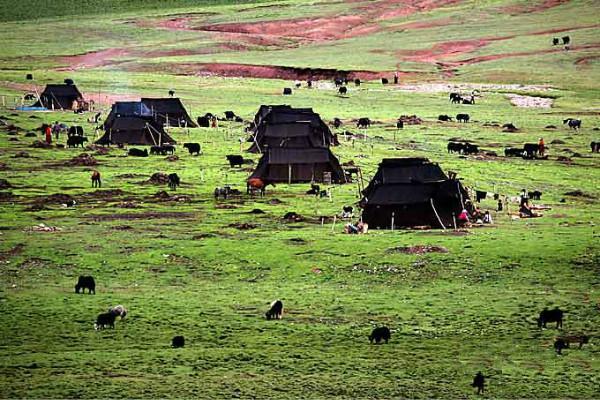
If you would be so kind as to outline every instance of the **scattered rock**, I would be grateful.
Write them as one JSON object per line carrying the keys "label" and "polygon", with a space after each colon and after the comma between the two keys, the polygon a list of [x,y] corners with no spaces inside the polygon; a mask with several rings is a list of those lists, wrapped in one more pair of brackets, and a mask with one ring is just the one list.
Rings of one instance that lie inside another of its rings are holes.
{"label": "scattered rock", "polygon": [[551,141],[550,144],[564,144],[567,143],[559,139],[555,139]]}
{"label": "scattered rock", "polygon": [[300,222],[304,221],[305,218],[303,216],[292,211],[293,212],[287,212],[283,217],[283,219],[289,222]]}
{"label": "scattered rock", "polygon": [[36,140],[30,146],[30,147],[35,148],[39,148],[48,149],[53,148],[52,144],[49,144],[44,141]]}
{"label": "scattered rock", "polygon": [[147,183],[154,184],[163,185],[168,184],[169,179],[167,174],[162,172],[157,172],[152,175],[148,181],[146,181]]}
{"label": "scattered rock", "polygon": [[17,142],[20,140],[17,138],[13,138],[15,137],[7,139],[12,142]]}
{"label": "scattered rock", "polygon": [[264,214],[266,213],[262,210],[260,209],[256,209],[256,208],[248,212],[251,214]]}
{"label": "scattered rock", "polygon": [[46,226],[45,224],[41,223],[39,225],[35,225],[33,226],[29,229],[30,231],[45,232],[57,232],[62,230],[62,229],[58,227]]}
{"label": "scattered rock", "polygon": [[258,227],[258,225],[249,223],[233,223],[228,225],[229,227],[236,228],[240,230],[247,230],[254,229]]}
{"label": "scattered rock", "polygon": [[171,162],[175,162],[179,160],[179,157],[176,155],[170,155],[166,157],[165,156],[165,160]]}

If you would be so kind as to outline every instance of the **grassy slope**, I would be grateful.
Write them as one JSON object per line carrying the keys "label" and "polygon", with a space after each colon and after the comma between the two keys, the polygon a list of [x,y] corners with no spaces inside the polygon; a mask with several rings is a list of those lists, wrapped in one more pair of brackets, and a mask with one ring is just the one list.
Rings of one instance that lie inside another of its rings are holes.
{"label": "grassy slope", "polygon": [[[449,105],[444,94],[414,94],[369,83],[342,100],[333,90],[301,90],[284,100],[295,106],[311,106],[327,120],[337,116],[347,119],[365,115],[382,122],[369,130],[369,142],[345,143],[334,151],[342,161],[357,160],[369,178],[383,156],[427,156],[439,162],[445,170],[458,171],[467,185],[515,196],[522,187],[544,191],[543,203],[554,207],[542,219],[515,221],[498,213],[495,228],[473,229],[467,237],[426,231],[373,232],[365,237],[347,236],[315,223],[285,224],[279,218],[290,209],[307,216],[332,215],[357,199],[355,185],[336,186],[332,203],[303,196],[305,185],[279,185],[264,199],[230,200],[233,209],[218,209],[211,196],[212,188],[227,181],[242,189],[246,172],[226,169],[223,155],[239,151],[240,124],[215,130],[192,130],[192,140],[201,142],[206,154],[196,159],[179,150],[180,162],[170,163],[159,158],[139,159],[123,158],[119,149],[98,158],[106,189],[122,189],[126,194],[105,201],[90,196],[88,167],[47,167],[80,153],[76,150],[52,151],[30,149],[22,131],[15,143],[4,133],[0,133],[0,160],[10,168],[0,174],[15,186],[16,202],[2,202],[0,251],[7,251],[19,243],[26,245],[21,253],[3,256],[0,284],[0,309],[7,322],[0,329],[0,397],[219,397],[310,398],[470,397],[469,379],[479,369],[490,376],[490,396],[505,398],[592,398],[599,383],[597,342],[557,358],[550,347],[556,330],[537,331],[530,323],[539,309],[557,304],[569,311],[564,331],[598,335],[598,247],[594,216],[598,210],[599,157],[588,154],[587,143],[597,137],[598,115],[584,115],[584,128],[577,135],[562,128],[546,132],[541,127],[560,123],[564,112],[577,113],[599,104],[596,86],[580,89],[576,83],[591,81],[598,65],[591,65],[590,76],[567,79],[561,66],[547,65],[549,79],[560,87],[553,110],[516,109],[497,91],[485,92],[481,103],[473,107]],[[282,103],[279,91],[288,82],[136,74],[103,69],[68,73],[86,90],[97,87],[116,93],[160,94],[173,87],[195,115],[232,109],[249,119],[260,103]],[[551,146],[551,155],[568,155],[564,147],[585,155],[569,166],[553,161],[461,159],[444,151],[448,137],[463,136],[499,153],[505,145],[537,140],[538,136],[566,141],[565,145]],[[161,187],[138,184],[155,171],[177,172],[185,183],[176,193],[190,195],[192,203],[161,203],[151,198]],[[90,328],[95,315],[111,304],[128,305],[132,314],[113,331],[97,333]],[[52,207],[47,211],[24,212],[34,197],[58,192],[72,194],[80,201],[75,210]],[[19,114],[12,122],[27,130],[53,119],[91,126],[72,114]],[[388,252],[391,247],[429,243],[448,247],[449,253],[418,256]],[[99,284],[97,296],[75,296],[71,290],[78,274],[93,273]],[[365,340],[372,326],[386,324],[395,331],[389,346],[368,346]],[[267,324],[261,317],[270,300],[281,297],[288,309],[285,320]],[[429,120],[424,126],[408,127],[394,137],[393,120],[398,114],[414,114]],[[105,39],[149,45],[159,37],[138,34],[131,28],[120,27],[119,36]],[[433,123],[439,113],[453,114],[467,110],[476,122],[466,125]],[[94,35],[67,52],[59,42],[51,39],[52,55],[103,47]],[[127,220],[117,215],[164,211],[189,213],[175,218]],[[524,131],[510,134],[481,125],[489,120],[512,121]],[[510,82],[521,68],[518,83],[532,77],[531,64],[511,63]],[[64,229],[56,234],[23,232],[40,221]],[[170,337],[183,333],[189,341],[185,350],[168,349]],[[23,82],[23,71],[3,70],[1,80]],[[66,73],[35,70],[40,81],[61,79]],[[564,192],[578,188],[595,197],[591,200],[565,197]],[[259,223],[259,228],[243,232],[227,225],[239,222]],[[488,81],[489,75],[481,63],[468,74]],[[140,210],[115,207],[128,197],[139,203]],[[159,38],[167,42],[190,34],[178,31]],[[33,159],[11,158],[21,149],[31,152]],[[36,29],[20,25],[25,37],[33,37]],[[263,217],[247,214],[255,207],[267,211]],[[33,61],[25,59],[18,68],[30,71]],[[174,132],[180,142],[191,140],[182,132]],[[280,206],[267,203],[274,197],[284,201]],[[0,88],[0,94],[14,96],[17,92]],[[124,173],[140,173],[141,177],[121,178]],[[495,203],[486,200],[483,207],[492,209]],[[15,31],[15,25],[5,24],[2,29]]]}

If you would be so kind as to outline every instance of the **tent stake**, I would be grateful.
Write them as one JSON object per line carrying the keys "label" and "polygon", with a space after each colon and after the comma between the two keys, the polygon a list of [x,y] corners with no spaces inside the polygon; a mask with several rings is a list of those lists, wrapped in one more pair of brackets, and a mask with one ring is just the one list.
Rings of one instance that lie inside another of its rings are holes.
{"label": "tent stake", "polygon": [[336,223],[337,215],[334,214],[332,226],[332,232],[334,232],[335,227]]}
{"label": "tent stake", "polygon": [[391,221],[391,231],[394,231],[395,213],[396,212],[392,212]]}

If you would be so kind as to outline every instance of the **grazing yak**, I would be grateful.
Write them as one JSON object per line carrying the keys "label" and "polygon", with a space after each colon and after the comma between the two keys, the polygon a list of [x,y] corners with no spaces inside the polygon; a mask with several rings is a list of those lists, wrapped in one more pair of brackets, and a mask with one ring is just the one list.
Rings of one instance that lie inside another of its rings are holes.
{"label": "grazing yak", "polygon": [[236,116],[234,112],[232,111],[226,111],[224,112],[225,118],[226,120],[230,121],[234,120]]}
{"label": "grazing yak", "polygon": [[522,148],[505,148],[504,153],[506,157],[522,157],[524,152]]}
{"label": "grazing yak", "polygon": [[542,192],[538,190],[534,190],[536,191],[529,191],[528,193],[528,197],[533,200],[541,200]]}
{"label": "grazing yak", "polygon": [[199,127],[206,127],[206,128],[210,127],[210,118],[206,116],[199,116],[197,119],[197,123]]}
{"label": "grazing yak", "polygon": [[86,288],[87,290],[88,288],[88,293],[91,294],[95,294],[95,288],[96,286],[94,278],[91,276],[79,276],[77,284],[75,286],[75,291],[78,295],[81,289],[81,293],[84,294]]}
{"label": "grazing yak", "polygon": [[114,329],[114,323],[117,315],[111,312],[106,312],[108,313],[103,313],[98,315],[97,318],[95,325],[95,329],[98,330],[103,329],[107,327]]}
{"label": "grazing yak", "polygon": [[553,347],[556,349],[557,354],[562,354],[562,349],[566,348],[570,348],[570,343],[577,343],[579,344],[578,348],[581,349],[583,345],[589,343],[589,336],[585,335],[573,335],[571,336],[561,336],[557,337]]}
{"label": "grazing yak", "polygon": [[276,319],[282,319],[284,308],[283,309],[283,304],[281,300],[276,300],[271,303],[270,308],[265,314],[265,316],[267,320]]}
{"label": "grazing yak", "polygon": [[381,83],[384,85],[388,84],[389,82],[387,78],[381,78]]}
{"label": "grazing yak", "polygon": [[524,155],[524,157],[529,158],[533,158],[538,154],[539,150],[539,144],[535,143],[525,143],[523,147]]}
{"label": "grazing yak", "polygon": [[109,307],[108,312],[120,317],[120,319],[124,319],[127,315],[128,314],[128,310],[122,305],[117,305],[113,307]]}
{"label": "grazing yak", "polygon": [[88,141],[87,137],[81,136],[71,136],[67,138],[67,147],[70,148],[75,148],[79,146],[84,147],[84,143]]}
{"label": "grazing yak", "polygon": [[229,186],[225,186],[223,187],[216,187],[214,190],[214,196],[215,200],[218,200],[222,196],[225,201],[231,192],[231,188]]}
{"label": "grazing yak", "polygon": [[505,123],[507,124],[502,125],[503,130],[506,132],[517,132],[518,130],[518,129],[514,124],[510,123]]}
{"label": "grazing yak", "polygon": [[239,155],[226,155],[226,157],[232,168],[237,166],[241,167],[244,162],[244,160],[243,156]]}
{"label": "grazing yak", "polygon": [[548,310],[548,308],[544,308],[540,313],[537,319],[537,323],[539,328],[546,328],[546,324],[550,322],[556,322],[556,328],[561,330],[563,323],[563,316],[564,312],[557,307],[552,310]]}
{"label": "grazing yak", "polygon": [[335,87],[339,87],[343,85],[344,83],[344,79],[342,78],[336,78],[335,77],[334,82]]}
{"label": "grazing yak", "polygon": [[403,119],[399,118],[396,123],[397,130],[398,129],[403,129],[404,125]]}
{"label": "grazing yak", "polygon": [[563,124],[568,124],[568,125],[570,129],[579,130],[581,127],[581,120],[570,118],[566,118],[568,119],[563,120]]}
{"label": "grazing yak", "polygon": [[456,120],[459,122],[469,123],[467,122],[470,120],[470,116],[467,114],[463,114],[461,113],[456,115]]}
{"label": "grazing yak", "polygon": [[461,103],[462,99],[462,98],[459,93],[452,92],[454,93],[450,93],[449,98],[450,102],[454,104],[459,103]]}
{"label": "grazing yak", "polygon": [[391,337],[391,333],[389,328],[384,326],[385,327],[378,327],[374,329],[373,330],[369,337],[369,340],[371,344],[374,342],[379,345],[382,340],[387,344]]}
{"label": "grazing yak", "polygon": [[343,86],[339,87],[338,91],[340,95],[346,95],[347,93],[347,88],[348,87]]}
{"label": "grazing yak", "polygon": [[273,184],[267,182],[260,178],[251,178],[247,180],[247,194],[251,194],[252,195],[257,193],[255,192],[258,192],[260,196],[264,196],[266,191],[266,187],[270,184]]}
{"label": "grazing yak", "polygon": [[292,95],[292,88],[284,88],[283,91],[283,95]]}
{"label": "grazing yak", "polygon": [[96,187],[100,188],[101,186],[101,175],[99,171],[95,170],[92,173],[91,177],[92,185],[93,188]]}
{"label": "grazing yak", "polygon": [[190,155],[192,155],[195,153],[196,155],[200,155],[201,151],[201,147],[199,143],[184,143],[183,147],[189,150]]}
{"label": "grazing yak", "polygon": [[471,105],[475,104],[475,100],[474,96],[470,96],[470,99],[462,98],[462,104],[467,104]]}
{"label": "grazing yak", "polygon": [[448,153],[461,153],[463,150],[464,146],[462,143],[454,142],[449,142],[447,146],[447,149]]}
{"label": "grazing yak", "polygon": [[148,157],[148,150],[146,149],[142,150],[135,148],[130,148],[128,151],[128,156],[143,157]]}
{"label": "grazing yak", "polygon": [[369,128],[371,123],[370,119],[366,117],[362,117],[364,118],[359,118],[357,122],[357,127],[360,128]]}
{"label": "grazing yak", "polygon": [[361,80],[359,78],[355,78],[357,79],[354,79],[354,82],[355,86],[360,86],[361,84]]}
{"label": "grazing yak", "polygon": [[168,175],[168,185],[171,190],[175,190],[178,188],[176,187],[180,185],[180,180],[179,176],[175,173],[172,173]]}
{"label": "grazing yak", "polygon": [[552,43],[553,47],[554,46],[559,44],[559,38],[553,38]]}
{"label": "grazing yak", "polygon": [[160,146],[151,146],[150,151],[150,155],[161,155],[174,154],[175,150],[175,146],[171,145],[165,145],[167,144]]}
{"label": "grazing yak", "polygon": [[463,147],[462,153],[465,154],[475,154],[479,153],[479,149],[478,146],[470,143],[465,143]]}
{"label": "grazing yak", "polygon": [[184,336],[174,336],[172,339],[172,347],[175,348],[183,348],[185,344],[185,340]]}
{"label": "grazing yak", "polygon": [[569,36],[565,36],[563,37],[562,38],[563,44],[566,45],[570,44],[570,38]]}
{"label": "grazing yak", "polygon": [[439,115],[438,117],[438,121],[448,122],[452,121],[452,118],[450,116],[446,115]]}
{"label": "grazing yak", "polygon": [[592,141],[590,144],[591,151],[594,153],[599,153],[600,151],[600,142],[596,142]]}

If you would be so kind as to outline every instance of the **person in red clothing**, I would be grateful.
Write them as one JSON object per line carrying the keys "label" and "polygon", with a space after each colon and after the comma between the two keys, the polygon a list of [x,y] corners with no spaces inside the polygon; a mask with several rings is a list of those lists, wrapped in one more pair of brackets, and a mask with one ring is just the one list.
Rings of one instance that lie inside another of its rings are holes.
{"label": "person in red clothing", "polygon": [[45,139],[47,144],[51,144],[52,142],[52,130],[50,125],[46,125],[45,130]]}
{"label": "person in red clothing", "polygon": [[538,150],[540,157],[543,157],[545,152],[545,143],[543,138],[540,138],[538,144],[539,147]]}

